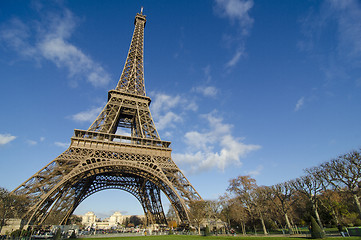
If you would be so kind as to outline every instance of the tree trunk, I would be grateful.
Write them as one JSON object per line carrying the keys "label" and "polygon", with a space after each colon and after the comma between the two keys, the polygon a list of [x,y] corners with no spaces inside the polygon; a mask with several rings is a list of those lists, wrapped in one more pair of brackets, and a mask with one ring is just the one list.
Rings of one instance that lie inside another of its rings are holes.
{"label": "tree trunk", "polygon": [[353,194],[354,200],[358,210],[359,216],[361,219],[361,207],[360,203],[359,198],[356,194]]}
{"label": "tree trunk", "polygon": [[246,227],[244,222],[241,222],[242,232],[242,233],[245,237],[246,233]]}
{"label": "tree trunk", "polygon": [[288,217],[287,213],[284,214],[285,218],[285,219],[289,233],[289,234],[293,234],[292,228]]}
{"label": "tree trunk", "polygon": [[264,235],[267,235],[268,234],[264,221],[263,217],[261,217],[261,221],[264,233]]}
{"label": "tree trunk", "polygon": [[332,215],[333,215],[336,222],[336,226],[337,225],[341,224],[339,222],[339,220],[337,216],[336,212],[332,206]]}
{"label": "tree trunk", "polygon": [[268,234],[264,221],[262,214],[259,210],[258,210],[261,222],[264,234],[265,235],[267,235]]}
{"label": "tree trunk", "polygon": [[317,204],[312,202],[312,206],[316,217],[317,222],[319,225],[322,230],[323,228],[323,226],[321,221],[320,218],[317,208]]}

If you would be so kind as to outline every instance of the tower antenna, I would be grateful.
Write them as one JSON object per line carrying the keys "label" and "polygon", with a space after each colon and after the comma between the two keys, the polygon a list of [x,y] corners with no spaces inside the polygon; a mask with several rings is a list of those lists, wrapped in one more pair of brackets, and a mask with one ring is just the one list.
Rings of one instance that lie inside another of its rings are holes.
{"label": "tower antenna", "polygon": [[143,14],[143,6],[141,6],[141,14]]}

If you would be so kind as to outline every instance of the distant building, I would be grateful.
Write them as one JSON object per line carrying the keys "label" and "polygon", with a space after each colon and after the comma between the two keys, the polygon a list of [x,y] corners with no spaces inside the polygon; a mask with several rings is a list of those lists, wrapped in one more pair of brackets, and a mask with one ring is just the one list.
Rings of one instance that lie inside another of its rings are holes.
{"label": "distant building", "polygon": [[95,216],[94,212],[88,212],[83,216],[82,217],[82,225],[85,227],[94,227],[95,225],[95,223],[97,219],[96,218],[96,214]]}
{"label": "distant building", "polygon": [[109,227],[116,227],[122,224],[125,219],[123,215],[119,212],[115,212],[109,219]]}
{"label": "distant building", "polygon": [[[130,219],[130,217],[134,215],[123,215],[119,212],[118,211],[113,213],[113,215],[108,218],[106,218],[102,221],[93,213],[95,212],[88,212],[84,215],[82,217],[82,224],[85,228],[106,229],[116,228],[120,227],[124,223],[127,218]],[[136,216],[142,220],[144,220],[146,216],[142,215],[135,215]]]}
{"label": "distant building", "polygon": [[17,219],[9,218],[11,219],[6,219],[4,223],[5,223],[1,230],[0,235],[10,234],[12,232],[18,229],[20,229],[21,223],[21,219]]}

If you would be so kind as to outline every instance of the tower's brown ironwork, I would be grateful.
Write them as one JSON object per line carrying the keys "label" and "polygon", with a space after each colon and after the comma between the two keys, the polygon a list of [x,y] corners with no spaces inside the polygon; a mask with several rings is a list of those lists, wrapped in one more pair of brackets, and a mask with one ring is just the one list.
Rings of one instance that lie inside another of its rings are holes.
{"label": "tower's brown ironwork", "polygon": [[[79,204],[85,199],[96,192],[108,189],[118,189],[126,191],[135,196],[142,205],[148,224],[165,224],[166,220],[161,201],[161,191],[168,198],[180,221],[185,223],[189,222],[188,209],[188,202],[194,200],[201,200],[200,196],[171,158],[170,142],[161,140],[154,124],[149,108],[151,99],[145,94],[143,64],[143,40],[146,17],[142,11],[135,16],[135,27],[128,54],[120,79],[115,89],[108,92],[108,100],[104,108],[88,130],[76,130],[68,149],[63,153],[23,183],[13,191],[14,194],[25,195],[30,201],[30,207],[23,217],[26,223],[31,225],[54,224],[66,224],[69,218]],[[120,128],[129,130],[129,135],[121,135],[116,131]]]}

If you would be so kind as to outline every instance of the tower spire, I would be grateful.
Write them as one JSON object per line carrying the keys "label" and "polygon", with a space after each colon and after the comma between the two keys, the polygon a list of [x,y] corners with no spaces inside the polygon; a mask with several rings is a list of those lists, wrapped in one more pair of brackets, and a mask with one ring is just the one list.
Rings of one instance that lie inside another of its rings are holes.
{"label": "tower spire", "polygon": [[127,58],[119,81],[117,85],[116,90],[127,93],[145,96],[144,75],[143,57],[144,35],[144,30],[146,21],[146,17],[143,13],[143,7],[141,7],[141,13],[137,13],[134,23],[135,25],[134,31]]}

